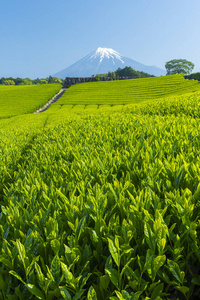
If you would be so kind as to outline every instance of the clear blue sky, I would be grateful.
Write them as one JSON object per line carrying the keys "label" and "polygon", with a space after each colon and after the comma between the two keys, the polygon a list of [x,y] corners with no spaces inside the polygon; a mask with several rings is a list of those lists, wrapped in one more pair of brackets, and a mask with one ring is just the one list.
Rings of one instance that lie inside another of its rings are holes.
{"label": "clear blue sky", "polygon": [[30,0],[0,0],[0,76],[25,77],[35,78],[40,77],[46,77],[67,67],[99,47],[112,48],[125,56],[147,65],[155,65],[164,69],[166,61],[176,58],[184,58],[191,61],[195,64],[195,72],[200,72],[200,0],[100,0]]}

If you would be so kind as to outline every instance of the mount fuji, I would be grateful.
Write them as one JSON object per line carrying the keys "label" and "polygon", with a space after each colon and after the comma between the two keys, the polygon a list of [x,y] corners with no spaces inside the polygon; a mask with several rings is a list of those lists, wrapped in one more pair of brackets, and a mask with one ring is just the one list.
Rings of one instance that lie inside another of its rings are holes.
{"label": "mount fuji", "polygon": [[115,71],[119,68],[123,68],[127,66],[131,66],[134,69],[138,71],[142,71],[147,73],[153,75],[157,76],[166,75],[165,71],[155,66],[147,66],[131,59],[121,55],[116,51],[110,48],[103,48],[99,47],[94,51],[75,63],[61,71],[53,75],[53,77],[57,77],[63,79],[67,77],[89,77],[93,75],[111,72]]}

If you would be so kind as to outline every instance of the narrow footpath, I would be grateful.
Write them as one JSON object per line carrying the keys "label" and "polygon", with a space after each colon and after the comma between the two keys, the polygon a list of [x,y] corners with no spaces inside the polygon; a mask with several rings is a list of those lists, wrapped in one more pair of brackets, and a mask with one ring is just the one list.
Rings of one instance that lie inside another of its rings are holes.
{"label": "narrow footpath", "polygon": [[34,114],[43,112],[47,110],[51,104],[57,101],[63,94],[67,89],[68,88],[62,88],[56,95],[41,108],[40,108],[34,112]]}

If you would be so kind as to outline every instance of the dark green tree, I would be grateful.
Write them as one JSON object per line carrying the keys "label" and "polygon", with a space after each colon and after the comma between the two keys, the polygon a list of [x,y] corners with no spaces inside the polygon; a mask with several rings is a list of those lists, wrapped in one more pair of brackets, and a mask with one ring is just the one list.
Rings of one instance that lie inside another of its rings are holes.
{"label": "dark green tree", "polygon": [[181,73],[186,75],[191,73],[194,67],[194,64],[192,62],[188,61],[185,59],[173,59],[173,60],[166,62],[165,66],[167,73],[167,75],[179,74]]}
{"label": "dark green tree", "polygon": [[95,78],[97,80],[95,81],[100,81],[100,75],[98,73]]}
{"label": "dark green tree", "polygon": [[193,73],[189,75],[183,76],[186,78],[184,79],[188,79],[192,80],[192,79],[200,81],[200,72],[196,72],[198,73]]}
{"label": "dark green tree", "polygon": [[48,77],[48,82],[49,84],[53,83],[53,77],[51,76]]}
{"label": "dark green tree", "polygon": [[109,78],[116,79],[116,73],[114,72],[108,72],[108,75],[107,75]]}
{"label": "dark green tree", "polygon": [[15,81],[13,80],[7,79],[9,80],[4,80],[2,84],[5,85],[15,85]]}
{"label": "dark green tree", "polygon": [[117,77],[124,77],[135,78],[139,78],[154,77],[154,75],[151,75],[147,73],[140,71],[135,70],[131,67],[126,66],[126,67],[122,69],[120,68],[118,68],[115,72]]}

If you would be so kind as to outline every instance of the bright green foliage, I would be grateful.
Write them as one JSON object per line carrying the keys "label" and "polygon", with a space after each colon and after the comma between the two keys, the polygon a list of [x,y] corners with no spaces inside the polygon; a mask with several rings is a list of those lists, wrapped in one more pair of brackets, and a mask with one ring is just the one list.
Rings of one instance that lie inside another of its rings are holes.
{"label": "bright green foliage", "polygon": [[188,61],[185,59],[174,59],[167,62],[166,61],[165,67],[167,71],[167,75],[180,74],[180,73],[185,74],[190,74],[192,71],[194,67],[194,64],[192,62]]}
{"label": "bright green foliage", "polygon": [[[200,92],[194,92],[196,93],[192,93],[184,95],[168,98],[164,98],[157,101],[146,104],[145,105],[137,106],[131,108],[131,106],[127,107],[127,108],[132,110],[132,112],[136,112],[140,111],[140,113],[150,115],[158,115],[163,116],[167,115],[184,116],[189,116],[193,118],[200,118]],[[123,107],[126,109],[126,106]]]}
{"label": "bright green foliage", "polygon": [[139,79],[121,80],[101,82],[95,82],[79,84],[70,87],[56,103],[61,105],[78,105],[76,104],[85,105],[111,105],[135,103],[140,103],[145,101],[154,100],[163,97],[172,95],[176,95],[193,92],[194,91],[200,91],[200,84],[198,81],[186,80],[183,75],[174,75],[172,76],[166,76],[160,77]]}
{"label": "bright green foliage", "polygon": [[70,300],[87,299],[123,300],[148,299],[195,299],[199,294],[200,244],[200,151],[199,92],[188,95],[171,98],[155,102],[153,106],[147,105],[123,109],[104,106],[66,105],[62,106],[39,115],[29,115],[0,120],[0,199],[1,203],[0,226],[0,299],[66,299]]}
{"label": "bright green foliage", "polygon": [[63,87],[59,84],[48,84],[50,85],[15,86],[0,86],[0,118],[6,118],[17,115],[32,113],[36,110],[41,107],[47,102]]}

